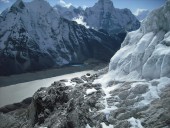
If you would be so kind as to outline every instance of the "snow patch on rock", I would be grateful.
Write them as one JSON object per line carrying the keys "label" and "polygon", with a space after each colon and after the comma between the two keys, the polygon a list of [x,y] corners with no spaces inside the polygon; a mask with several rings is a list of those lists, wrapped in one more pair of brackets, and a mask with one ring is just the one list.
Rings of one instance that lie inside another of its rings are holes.
{"label": "snow patch on rock", "polygon": [[143,126],[141,124],[140,120],[134,118],[134,117],[130,117],[132,118],[128,119],[128,122],[130,122],[131,126],[130,128],[143,128]]}
{"label": "snow patch on rock", "polygon": [[[153,100],[158,99],[160,98],[161,90],[166,87],[170,84],[170,78],[164,77],[163,77],[159,79],[155,79],[149,82],[150,83],[148,87],[149,87],[149,91],[144,94],[142,94],[142,97],[145,99],[141,101],[136,105],[139,107],[149,105]],[[155,85],[151,83],[155,83],[155,82],[159,84],[157,85]]]}
{"label": "snow patch on rock", "polygon": [[89,95],[97,91],[95,88],[91,88],[93,89],[88,89],[86,90],[86,94]]}
{"label": "snow patch on rock", "polygon": [[111,126],[109,123],[108,127],[104,122],[102,124],[101,122],[102,128],[114,128],[112,124]]}

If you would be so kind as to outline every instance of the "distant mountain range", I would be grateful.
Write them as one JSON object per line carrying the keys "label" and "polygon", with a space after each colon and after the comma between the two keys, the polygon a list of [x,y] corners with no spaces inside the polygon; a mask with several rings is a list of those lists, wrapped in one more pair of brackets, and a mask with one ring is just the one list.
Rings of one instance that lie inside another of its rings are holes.
{"label": "distant mountain range", "polygon": [[86,22],[88,27],[93,28],[98,30],[102,29],[106,31],[111,35],[116,34],[120,32],[123,32],[135,30],[138,28],[139,28],[140,24],[139,22],[129,9],[119,9],[115,8],[112,1],[110,0],[98,0],[98,2],[92,7],[88,7],[84,10],[80,7],[76,8],[73,6],[68,7],[70,8],[59,6],[61,5],[57,5],[54,7],[60,14],[60,15],[67,19],[71,20],[76,17],[83,16],[84,22]]}
{"label": "distant mountain range", "polygon": [[[34,0],[29,3],[25,3],[21,0],[17,0],[10,8],[1,13],[0,22],[0,75],[6,75],[16,73],[22,73],[22,72],[39,70],[54,67],[59,67],[65,65],[79,63],[83,63],[86,59],[91,58],[99,59],[100,60],[109,61],[111,57],[120,47],[121,43],[126,35],[124,31],[120,31],[126,29],[130,31],[139,28],[139,21],[132,15],[130,11],[126,9],[122,10],[114,9],[110,0],[105,1],[101,0],[92,8],[85,9],[87,15],[86,20],[88,24],[92,26],[95,22],[97,26],[93,26],[94,28],[98,27],[97,31],[93,29],[86,29],[83,25],[79,25],[75,22],[68,19],[70,18],[65,19],[66,14],[58,11],[49,5],[49,3],[43,0]],[[84,13],[82,9],[78,8],[76,13],[80,14],[80,12]],[[98,15],[95,20],[92,15]],[[70,9],[76,11],[72,6]],[[109,9],[105,6],[109,6],[111,9],[107,10]],[[124,29],[123,26],[128,26]],[[115,35],[116,29],[118,32]],[[112,31],[115,34],[111,35]],[[96,14],[99,10],[99,14]],[[119,29],[118,31],[117,26]]]}

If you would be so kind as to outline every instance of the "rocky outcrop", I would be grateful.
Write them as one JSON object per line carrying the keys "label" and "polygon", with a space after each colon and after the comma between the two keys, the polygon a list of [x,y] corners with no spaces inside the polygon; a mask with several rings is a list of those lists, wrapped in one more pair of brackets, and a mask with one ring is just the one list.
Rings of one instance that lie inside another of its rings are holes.
{"label": "rocky outcrop", "polygon": [[[96,106],[95,105],[98,100],[102,95],[102,91],[99,89],[95,94],[87,95],[86,92],[87,89],[97,86],[92,84],[93,83],[84,83],[82,79],[78,78],[73,78],[71,81],[77,85],[74,87],[66,86],[65,82],[60,82],[62,81],[55,82],[48,88],[42,88],[40,89],[34,94],[32,103],[31,104],[29,110],[29,118],[31,121],[33,126],[38,127],[38,126],[49,127],[56,127],[60,128],[65,127],[72,127],[79,128],[84,127],[86,126],[86,122],[90,121],[93,125],[92,117],[89,117],[92,113],[89,112],[89,109]],[[95,78],[96,74],[89,77],[91,78]],[[77,81],[81,81],[81,82],[77,82]]]}
{"label": "rocky outcrop", "polygon": [[[20,108],[13,111],[8,111],[8,113],[0,113],[0,127],[13,128],[17,128],[21,127],[26,128],[37,128],[41,127],[48,128],[84,128],[89,127],[102,128],[109,127],[122,128],[126,127],[127,128],[133,127],[140,128],[144,127],[148,128],[152,127],[159,128],[168,128],[169,124],[170,114],[169,115],[170,105],[166,103],[168,103],[170,98],[169,92],[170,86],[167,81],[170,83],[170,80],[166,79],[162,79],[166,84],[164,89],[160,87],[164,84],[160,81],[156,80],[145,82],[136,81],[126,82],[119,81],[115,82],[111,82],[108,87],[104,87],[100,84],[95,84],[93,81],[98,78],[99,73],[93,75],[89,74],[84,75],[80,78],[73,78],[74,82],[70,80],[62,80],[52,83],[50,87],[46,88],[40,88],[33,96],[32,101],[29,107],[24,108]],[[161,91],[158,98],[153,90]],[[68,86],[68,82],[72,82],[71,86]],[[115,83],[119,85],[116,89]],[[82,82],[76,82],[79,81],[84,81]],[[107,90],[105,89],[110,88]]]}

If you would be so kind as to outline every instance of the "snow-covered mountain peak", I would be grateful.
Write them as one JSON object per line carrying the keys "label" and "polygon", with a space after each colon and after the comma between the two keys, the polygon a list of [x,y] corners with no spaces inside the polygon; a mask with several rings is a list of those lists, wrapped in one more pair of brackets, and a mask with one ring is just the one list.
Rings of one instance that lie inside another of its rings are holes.
{"label": "snow-covered mountain peak", "polygon": [[112,11],[113,11],[114,8],[113,3],[111,0],[100,0],[92,7],[95,8],[98,10]]}
{"label": "snow-covered mountain peak", "polygon": [[113,3],[111,0],[100,0],[92,7],[86,8],[86,10],[85,11],[87,16],[85,17],[85,21],[86,21],[88,26],[99,29],[103,29],[107,31],[108,33],[112,35],[113,34],[126,31],[130,31],[135,30],[138,28],[139,28],[140,24],[139,22],[133,14],[132,14],[130,10],[126,9],[120,9],[114,8]]}
{"label": "snow-covered mountain peak", "polygon": [[11,6],[10,11],[16,13],[17,11],[21,11],[21,8],[22,10],[25,6],[25,5],[22,0],[18,0]]}
{"label": "snow-covered mountain peak", "polygon": [[29,10],[31,10],[37,13],[38,12],[43,12],[41,13],[50,12],[48,11],[52,10],[52,8],[48,2],[44,0],[34,0],[31,2],[27,3],[27,4],[29,8]]}
{"label": "snow-covered mountain peak", "polygon": [[93,14],[93,12],[96,13],[97,12],[104,15],[104,16],[108,15],[108,16],[112,14],[113,12],[114,14],[115,7],[114,9],[113,2],[110,0],[100,0],[96,3],[94,3],[96,4],[92,7],[87,8],[86,11],[87,12],[90,10]]}
{"label": "snow-covered mountain peak", "polygon": [[83,17],[84,20],[82,21],[84,22],[91,28],[98,30],[103,30],[110,34],[110,35],[114,35],[120,33],[126,33],[126,31],[130,31],[135,30],[139,28],[140,24],[136,17],[133,15],[129,9],[119,9],[115,8],[112,1],[110,0],[98,0],[98,2],[92,7],[87,7],[87,8],[83,10],[82,8],[75,8],[75,7],[71,9],[66,7],[63,7],[59,5],[57,5],[54,7],[60,14],[60,15],[69,20],[77,19],[79,16]]}
{"label": "snow-covered mountain peak", "polygon": [[22,0],[18,0],[11,6],[14,7],[23,7],[20,5],[24,4]]}
{"label": "snow-covered mountain peak", "polygon": [[76,8],[72,5],[71,4],[68,8],[72,10]]}
{"label": "snow-covered mountain peak", "polygon": [[100,4],[98,3],[105,5],[105,4],[109,4],[113,5],[113,2],[110,0],[97,0],[99,1],[95,4]]}
{"label": "snow-covered mountain peak", "polygon": [[[36,70],[64,65],[74,63],[83,63],[87,59],[92,57],[94,58],[108,61],[110,58],[120,47],[121,42],[116,38],[110,36],[94,30],[87,29],[83,26],[71,21],[65,19],[60,16],[54,8],[50,6],[48,2],[44,0],[35,0],[31,2],[25,3],[18,1],[12,6],[18,9],[17,14],[7,10],[4,14],[0,20],[0,37],[0,74],[20,73],[25,71]],[[21,9],[21,5],[25,5],[23,9]],[[80,10],[72,9],[76,12]]]}

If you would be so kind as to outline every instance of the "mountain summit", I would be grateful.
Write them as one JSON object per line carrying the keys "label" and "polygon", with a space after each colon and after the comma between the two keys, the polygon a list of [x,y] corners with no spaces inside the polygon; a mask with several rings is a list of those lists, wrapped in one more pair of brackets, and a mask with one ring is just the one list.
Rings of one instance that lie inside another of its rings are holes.
{"label": "mountain summit", "polygon": [[68,9],[70,8],[59,7],[57,4],[56,8],[60,8],[58,10],[61,15],[66,18],[70,20],[77,17],[78,19],[79,15],[83,16],[84,22],[86,22],[89,27],[99,30],[101,29],[107,32],[111,35],[117,34],[117,33],[130,31],[138,29],[140,27],[140,23],[137,19],[131,12],[129,9],[119,9],[115,8],[112,1],[110,0],[100,0],[92,7],[88,7],[84,10],[76,8],[75,8],[72,10]]}
{"label": "mountain summit", "polygon": [[15,12],[20,11],[25,7],[25,5],[22,0],[18,0],[11,6],[10,11],[17,13]]}
{"label": "mountain summit", "polygon": [[48,2],[44,0],[35,0],[29,3],[23,3],[22,0],[17,0],[11,7],[11,8],[2,14],[0,25],[0,75],[16,73],[20,73],[28,71],[32,71],[54,67],[59,67],[65,65],[77,63],[83,63],[86,59],[91,58],[95,58],[101,60],[108,61],[115,52],[119,49],[121,42],[115,38],[112,37],[104,33],[96,31],[91,29],[87,29],[83,26],[79,25],[75,22],[69,21],[63,18],[59,14],[56,10],[50,6]]}

